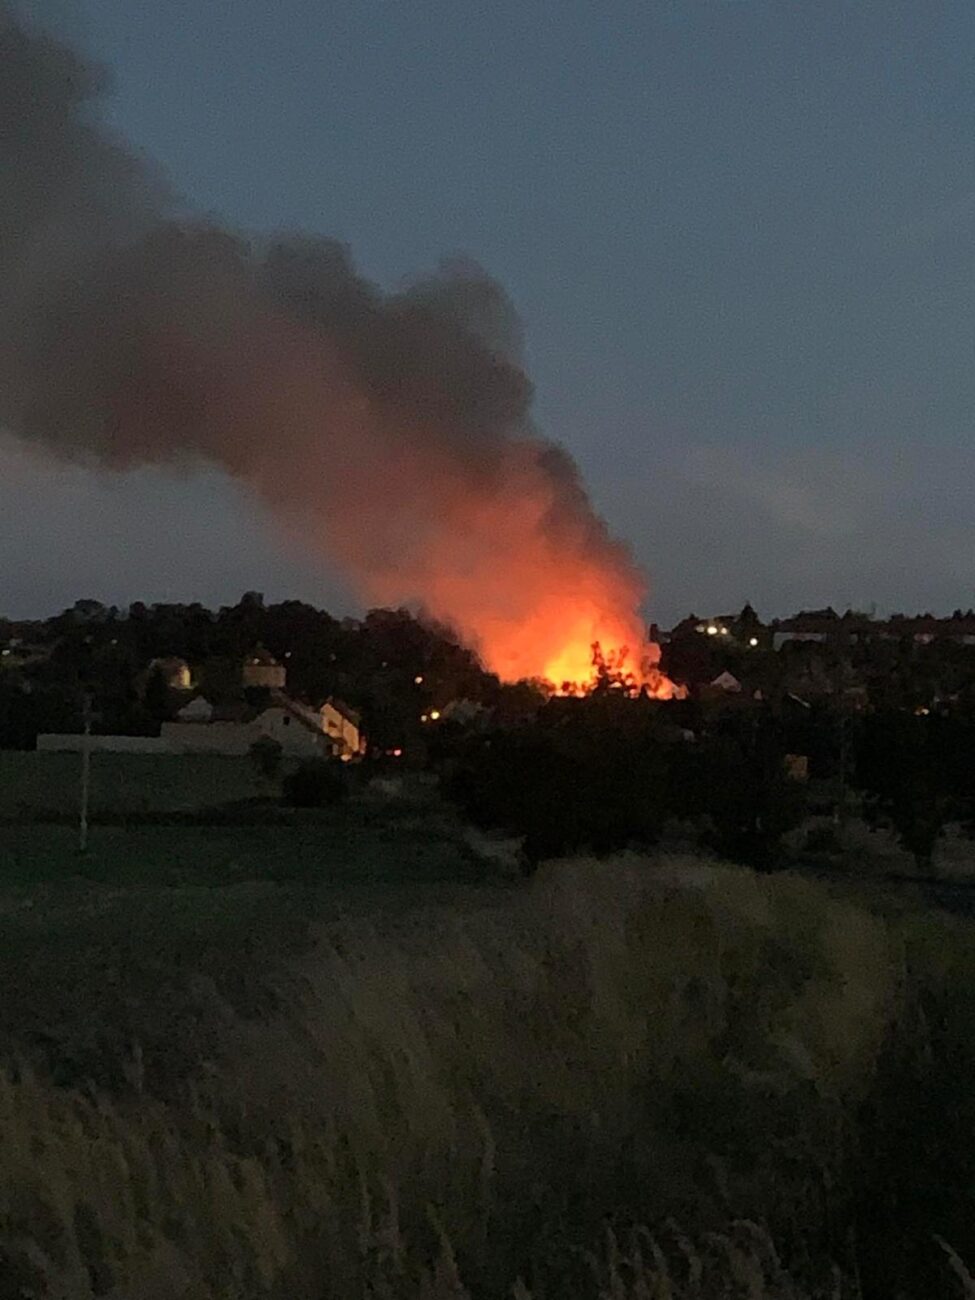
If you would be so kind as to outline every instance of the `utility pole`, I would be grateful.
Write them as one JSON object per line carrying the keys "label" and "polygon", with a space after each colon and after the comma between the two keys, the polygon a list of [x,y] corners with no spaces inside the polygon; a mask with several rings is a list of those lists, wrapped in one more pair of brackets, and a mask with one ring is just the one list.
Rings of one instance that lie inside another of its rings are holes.
{"label": "utility pole", "polygon": [[846,677],[852,678],[852,665],[844,660],[838,669],[835,680],[837,693],[836,697],[839,726],[839,781],[838,798],[833,820],[837,826],[845,827],[848,813],[849,760],[851,715],[843,689]]}
{"label": "utility pole", "polygon": [[849,727],[849,719],[845,709],[841,709],[839,724],[840,735],[839,748],[839,783],[838,802],[834,817],[834,821],[841,826],[845,826],[847,817],[848,785]]}
{"label": "utility pole", "polygon": [[79,834],[78,850],[80,854],[86,853],[88,846],[88,822],[90,783],[91,737],[92,717],[92,696],[86,691],[83,697],[83,738],[81,756],[81,776],[80,799]]}

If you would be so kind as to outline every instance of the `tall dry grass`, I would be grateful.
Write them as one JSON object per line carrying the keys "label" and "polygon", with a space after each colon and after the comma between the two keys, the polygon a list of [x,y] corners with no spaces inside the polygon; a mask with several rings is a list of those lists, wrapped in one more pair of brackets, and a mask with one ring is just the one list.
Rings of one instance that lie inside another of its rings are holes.
{"label": "tall dry grass", "polygon": [[[850,1119],[869,1092],[907,980],[902,943],[884,921],[808,881],[676,860],[552,865],[525,888],[465,909],[431,908],[322,925],[313,952],[284,962],[269,952],[266,981],[279,1010],[250,1018],[233,1013],[212,984],[195,990],[208,1053],[178,1087],[159,1087],[136,1042],[125,1045],[120,1089],[58,1088],[25,1058],[0,1075],[0,1296],[113,1297],[119,1300],[331,1300],[517,1296],[524,1300],[689,1300],[856,1295],[855,1279],[840,1277],[828,1261],[847,1250],[842,1187],[855,1141]],[[789,1250],[790,1273],[771,1248],[769,1231]]]}

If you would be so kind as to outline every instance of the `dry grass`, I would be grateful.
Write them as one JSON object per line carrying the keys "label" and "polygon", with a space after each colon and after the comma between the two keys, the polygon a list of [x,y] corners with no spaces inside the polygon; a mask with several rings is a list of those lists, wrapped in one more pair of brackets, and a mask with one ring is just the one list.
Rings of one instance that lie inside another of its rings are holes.
{"label": "dry grass", "polygon": [[[93,756],[91,768],[91,811],[120,813],[187,809],[260,795],[266,792],[252,763],[246,758],[230,758],[214,755],[143,755],[99,753]],[[70,753],[0,751],[0,817],[25,812],[60,810],[76,804],[79,780],[79,755]]]}
{"label": "dry grass", "polygon": [[[685,860],[562,863],[498,900],[321,923],[312,952],[280,959],[268,950],[265,981],[279,1009],[244,1017],[202,976],[194,987],[199,1039],[172,1045],[195,1064],[186,1077],[162,1088],[138,1041],[117,1044],[123,1087],[56,1087],[35,1067],[13,1064],[0,1078],[0,1295],[127,1300],[341,1300],[513,1296],[525,1300],[789,1300],[856,1295],[826,1268],[801,1290],[777,1258],[762,1223],[771,1222],[797,1242],[823,1220],[829,1177],[843,1161],[844,1117],[867,1091],[905,978],[901,949],[885,922],[799,877],[765,877]],[[631,1226],[673,1216],[689,1226],[646,1232]]]}

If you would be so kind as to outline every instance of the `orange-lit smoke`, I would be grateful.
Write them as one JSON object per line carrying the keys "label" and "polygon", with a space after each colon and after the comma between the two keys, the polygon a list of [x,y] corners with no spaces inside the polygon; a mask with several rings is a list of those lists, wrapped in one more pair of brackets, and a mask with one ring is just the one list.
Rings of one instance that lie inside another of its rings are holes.
{"label": "orange-lit smoke", "polygon": [[339,567],[366,603],[414,605],[455,628],[501,678],[544,677],[558,687],[591,681],[594,643],[653,693],[668,695],[638,614],[646,586],[627,549],[613,539],[593,509],[571,457],[536,432],[531,419],[531,386],[521,365],[520,327],[505,294],[479,267],[452,265],[402,291],[389,295],[357,274],[344,247],[325,239],[289,238],[258,246],[211,225],[187,221],[158,179],[96,127],[89,105],[102,83],[74,54],[20,23],[0,0],[0,168],[5,178],[0,197],[0,424],[58,454],[116,470],[148,462],[216,462],[251,490],[300,543]]}
{"label": "orange-lit smoke", "polygon": [[[658,670],[659,646],[650,644],[639,611],[646,583],[626,547],[611,538],[584,491],[574,462],[560,449],[530,434],[465,441],[454,426],[417,423],[412,413],[425,404],[398,393],[393,401],[364,394],[343,362],[315,331],[278,320],[272,330],[264,317],[257,337],[234,347],[217,370],[229,375],[219,386],[226,395],[218,432],[210,436],[209,453],[258,490],[301,544],[340,566],[368,604],[416,606],[455,629],[501,679],[542,678],[557,688],[586,686],[594,679],[593,648],[597,643],[603,658],[660,698],[671,698],[675,688]],[[240,358],[254,354],[246,382],[239,373]]]}

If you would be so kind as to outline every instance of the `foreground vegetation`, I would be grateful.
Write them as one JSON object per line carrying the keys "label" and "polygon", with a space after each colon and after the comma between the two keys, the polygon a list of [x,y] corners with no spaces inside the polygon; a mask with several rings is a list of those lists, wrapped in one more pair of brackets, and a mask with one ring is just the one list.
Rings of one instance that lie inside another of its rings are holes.
{"label": "foreground vegetation", "polygon": [[[975,957],[970,924],[876,892],[868,902],[786,873],[769,876],[669,855],[548,863],[528,882],[489,871],[447,809],[406,800],[385,807],[314,810],[278,827],[96,826],[90,860],[73,857],[66,826],[0,827],[0,849],[46,841],[44,879],[10,871],[0,892],[0,1108],[0,1293],[15,1296],[293,1300],[520,1297],[535,1300],[868,1297],[964,1294],[940,1236],[963,1258],[975,1258],[975,1116],[967,1080],[975,1063]],[[237,870],[202,864],[235,843]],[[168,840],[169,869],[138,861]]]}

